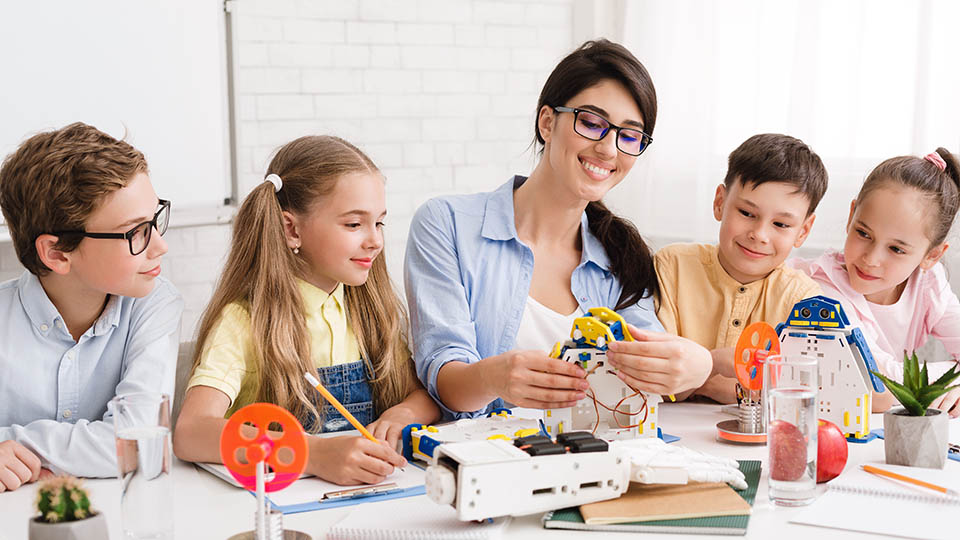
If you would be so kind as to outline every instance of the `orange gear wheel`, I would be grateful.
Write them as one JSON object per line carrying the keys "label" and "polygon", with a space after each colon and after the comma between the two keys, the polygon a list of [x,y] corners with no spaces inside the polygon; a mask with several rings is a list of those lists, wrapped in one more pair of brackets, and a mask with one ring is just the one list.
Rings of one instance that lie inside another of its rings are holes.
{"label": "orange gear wheel", "polygon": [[758,390],[762,389],[763,371],[762,361],[769,355],[780,354],[779,339],[775,329],[765,322],[756,322],[746,327],[741,334],[736,345],[734,356],[734,368],[738,381],[743,388],[751,390]]}
{"label": "orange gear wheel", "polygon": [[[269,465],[274,474],[271,480],[265,482],[265,492],[278,491],[287,487],[299,478],[305,468],[308,455],[307,441],[302,427],[295,417],[279,406],[267,403],[256,403],[241,408],[233,414],[221,432],[220,443],[220,453],[223,463],[237,481],[247,489],[256,489],[256,464],[262,461]],[[283,434],[277,439],[272,438],[267,431],[270,424],[280,424]],[[252,424],[257,430],[257,434],[252,438],[245,437],[243,427],[247,423]],[[238,458],[241,449],[245,450],[245,463],[241,463]],[[281,450],[287,450],[282,457],[291,457],[287,463],[281,460]]]}

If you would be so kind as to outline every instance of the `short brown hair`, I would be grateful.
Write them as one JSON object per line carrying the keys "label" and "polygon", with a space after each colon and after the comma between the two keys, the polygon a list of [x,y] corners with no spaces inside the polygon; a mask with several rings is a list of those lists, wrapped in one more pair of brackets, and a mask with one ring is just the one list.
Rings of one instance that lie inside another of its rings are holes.
{"label": "short brown hair", "polygon": [[826,170],[819,156],[808,146],[799,139],[784,134],[758,134],[749,138],[729,155],[728,168],[724,183],[728,189],[736,180],[745,186],[751,185],[756,186],[768,182],[782,182],[792,185],[809,200],[807,216],[813,213],[827,189],[828,177]]}
{"label": "short brown hair", "polygon": [[[107,195],[126,186],[136,173],[148,171],[144,155],[128,143],[114,138],[88,125],[78,122],[58,130],[40,133],[29,138],[13,153],[6,158],[0,168],[0,207],[7,223],[20,262],[29,271],[39,276],[47,274],[50,270],[40,259],[35,246],[36,238],[41,234],[70,230],[82,230],[90,214],[97,209]],[[79,244],[83,237],[72,235],[59,238],[56,248],[63,251],[73,251]]]}

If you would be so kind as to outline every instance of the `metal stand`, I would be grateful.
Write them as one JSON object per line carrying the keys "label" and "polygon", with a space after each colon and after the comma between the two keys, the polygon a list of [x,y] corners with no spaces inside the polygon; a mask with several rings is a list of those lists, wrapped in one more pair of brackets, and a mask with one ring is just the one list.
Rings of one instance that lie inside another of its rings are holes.
{"label": "metal stand", "polygon": [[763,408],[758,391],[748,390],[744,396],[743,388],[738,384],[737,388],[739,400],[737,411],[737,419],[720,421],[717,425],[717,441],[737,444],[758,445],[766,443],[766,432],[763,420]]}

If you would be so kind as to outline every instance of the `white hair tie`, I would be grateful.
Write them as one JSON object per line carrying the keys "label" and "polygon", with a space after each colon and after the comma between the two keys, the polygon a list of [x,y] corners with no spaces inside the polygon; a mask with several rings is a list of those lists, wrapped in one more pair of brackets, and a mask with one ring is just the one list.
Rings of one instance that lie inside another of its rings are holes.
{"label": "white hair tie", "polygon": [[279,192],[282,187],[282,181],[280,177],[276,174],[271,173],[264,179],[274,185],[275,192]]}

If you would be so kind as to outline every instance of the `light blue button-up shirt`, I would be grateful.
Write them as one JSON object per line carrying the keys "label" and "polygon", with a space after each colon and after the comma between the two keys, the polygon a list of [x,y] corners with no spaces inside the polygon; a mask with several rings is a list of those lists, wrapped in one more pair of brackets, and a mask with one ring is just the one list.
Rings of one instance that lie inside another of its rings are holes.
{"label": "light blue button-up shirt", "polygon": [[0,441],[16,440],[38,455],[46,468],[83,477],[113,477],[117,475],[116,454],[112,414],[107,412],[107,404],[115,395],[133,392],[165,392],[172,398],[183,300],[171,283],[158,276],[153,290],[143,298],[110,296],[99,318],[76,342],[35,275],[25,271],[21,278],[0,283]]}
{"label": "light blue button-up shirt", "polygon": [[[477,416],[504,405],[499,398],[480,411],[458,412],[448,409],[439,398],[436,381],[441,367],[452,360],[472,363],[513,349],[531,283],[534,261],[533,251],[518,239],[514,217],[513,193],[527,178],[516,176],[493,192],[431,199],[419,208],[412,221],[405,258],[404,279],[412,326],[411,338],[418,375],[430,394],[442,407],[446,416],[456,418]],[[582,312],[598,306],[613,307],[618,303],[622,288],[617,278],[611,273],[608,256],[602,244],[591,232],[585,211],[581,218],[582,256],[571,277],[571,290]],[[652,298],[648,297],[619,311],[626,321],[640,328],[663,331],[656,317]],[[559,341],[567,336],[555,336]]]}

